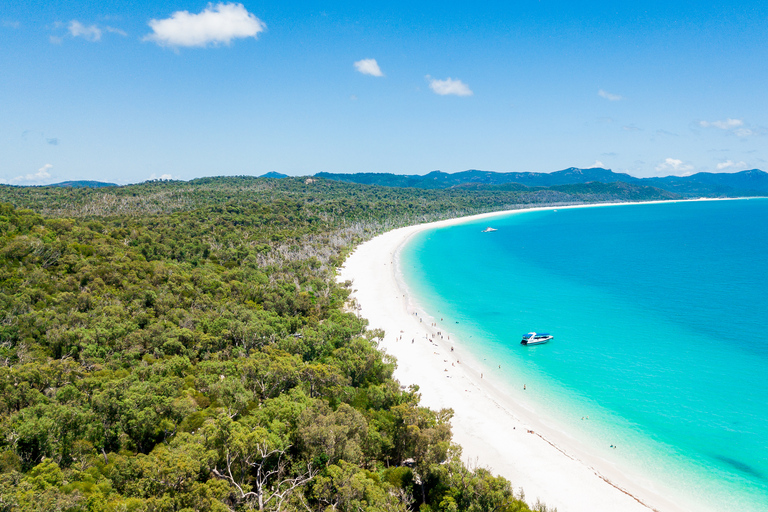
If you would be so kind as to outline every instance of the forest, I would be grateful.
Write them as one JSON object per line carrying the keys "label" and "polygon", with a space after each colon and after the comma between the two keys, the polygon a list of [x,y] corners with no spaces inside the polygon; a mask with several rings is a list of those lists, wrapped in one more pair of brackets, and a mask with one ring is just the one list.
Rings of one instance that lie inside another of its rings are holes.
{"label": "forest", "polygon": [[514,187],[425,190],[358,185],[313,178],[266,179],[233,177],[137,184],[110,188],[0,187],[0,510],[91,511],[295,510],[310,511],[547,511],[543,503],[526,503],[523,491],[484,468],[466,465],[451,438],[451,410],[433,411],[419,405],[419,387],[403,387],[392,377],[396,362],[377,348],[383,334],[349,311],[350,283],[336,283],[336,270],[355,245],[393,227],[481,212],[533,206],[668,198],[656,189],[625,184],[518,190]]}

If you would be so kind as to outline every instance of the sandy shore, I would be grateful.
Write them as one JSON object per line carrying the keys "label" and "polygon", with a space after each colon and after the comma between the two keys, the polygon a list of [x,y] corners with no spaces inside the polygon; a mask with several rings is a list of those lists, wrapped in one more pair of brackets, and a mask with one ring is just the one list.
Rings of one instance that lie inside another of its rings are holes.
{"label": "sandy shore", "polygon": [[649,481],[644,481],[636,475],[626,474],[610,461],[591,453],[565,432],[541,420],[534,409],[512,399],[495,388],[489,373],[483,378],[484,367],[461,350],[461,340],[447,338],[450,327],[440,325],[440,319],[429,318],[408,295],[398,273],[398,251],[415,234],[422,230],[511,213],[497,212],[392,230],[360,245],[345,263],[338,276],[340,281],[351,280],[361,316],[370,320],[370,328],[382,328],[387,333],[380,347],[399,361],[395,376],[404,385],[419,384],[423,404],[433,409],[452,408],[455,414],[452,423],[455,441],[463,447],[463,459],[470,464],[488,468],[510,480],[515,488],[524,490],[527,502],[533,504],[540,500],[561,512],[625,511],[630,512],[681,512],[690,508],[674,503]]}

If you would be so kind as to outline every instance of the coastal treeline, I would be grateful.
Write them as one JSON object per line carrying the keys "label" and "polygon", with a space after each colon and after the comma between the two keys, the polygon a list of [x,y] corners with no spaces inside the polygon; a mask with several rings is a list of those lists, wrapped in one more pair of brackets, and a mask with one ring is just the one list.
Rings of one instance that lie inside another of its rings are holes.
{"label": "coastal treeline", "polygon": [[113,511],[269,510],[408,511],[509,511],[547,510],[543,504],[526,505],[522,491],[483,468],[462,464],[459,447],[451,442],[451,410],[432,411],[419,405],[418,387],[404,388],[391,377],[396,363],[376,347],[383,334],[349,309],[350,284],[336,284],[335,271],[355,244],[397,225],[543,202],[579,202],[590,198],[558,191],[399,190],[302,179],[217,178],[180,182],[155,182],[109,189],[88,189],[0,187],[0,411],[0,510]]}

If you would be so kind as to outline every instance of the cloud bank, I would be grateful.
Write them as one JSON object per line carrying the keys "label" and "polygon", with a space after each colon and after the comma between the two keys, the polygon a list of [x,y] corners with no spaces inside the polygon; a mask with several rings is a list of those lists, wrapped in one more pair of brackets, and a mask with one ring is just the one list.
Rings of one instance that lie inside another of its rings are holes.
{"label": "cloud bank", "polygon": [[266,24],[254,15],[248,12],[242,4],[228,3],[219,3],[215,5],[209,4],[200,14],[193,14],[186,11],[177,11],[168,18],[159,20],[155,19],[150,20],[149,25],[154,32],[145,36],[143,40],[154,42],[161,46],[180,47],[197,47],[216,46],[220,44],[229,45],[233,39],[239,38],[256,37],[266,29]]}
{"label": "cloud bank", "polygon": [[17,176],[9,181],[11,183],[20,183],[24,182],[27,183],[38,184],[51,178],[51,174],[47,171],[52,168],[52,164],[46,164],[41,168],[37,172],[33,174],[29,174],[21,176]]}
{"label": "cloud bank", "polygon": [[471,96],[473,93],[467,84],[464,83],[460,80],[455,80],[450,77],[444,80],[435,79],[428,76],[427,77],[430,81],[429,86],[436,94],[441,95]]}
{"label": "cloud bank", "polygon": [[354,65],[357,71],[363,74],[368,75],[379,77],[384,76],[376,60],[374,59],[362,59],[362,60],[354,62]]}

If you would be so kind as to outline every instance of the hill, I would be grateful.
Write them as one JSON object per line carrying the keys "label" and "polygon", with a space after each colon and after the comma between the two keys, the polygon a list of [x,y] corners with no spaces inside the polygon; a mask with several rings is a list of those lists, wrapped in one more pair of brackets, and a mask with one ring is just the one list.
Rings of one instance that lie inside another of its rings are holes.
{"label": "hill", "polygon": [[768,195],[768,173],[756,169],[734,173],[699,173],[684,177],[673,176],[646,178],[637,178],[625,173],[616,173],[608,169],[598,168],[583,169],[570,168],[550,173],[518,172],[501,173],[487,171],[471,170],[450,174],[435,170],[425,175],[401,175],[382,173],[368,173],[346,174],[319,173],[315,176],[344,182],[395,187],[410,187],[428,189],[438,189],[473,186],[477,187],[516,184],[531,188],[581,184],[596,182],[607,184],[618,182],[653,187],[685,197],[739,197]]}
{"label": "hill", "polygon": [[587,169],[570,168],[565,170],[549,173],[519,172],[502,173],[489,171],[471,170],[451,174],[440,171],[434,171],[422,176],[418,175],[400,175],[385,173],[363,173],[349,174],[319,173],[314,176],[345,182],[387,186],[412,187],[430,189],[447,188],[469,184],[488,185],[501,185],[514,183],[530,187],[546,187],[590,182],[595,181],[605,183],[611,183],[619,181],[630,183],[638,180],[626,174],[613,173],[609,170],[599,168]]}
{"label": "hill", "polygon": [[67,181],[54,184],[46,185],[52,187],[58,187],[81,188],[93,188],[110,187],[114,187],[118,186],[117,184],[104,182],[85,180],[81,180],[77,181]]}
{"label": "hill", "polygon": [[641,181],[654,186],[677,193],[685,197],[743,197],[768,195],[768,173],[756,169],[732,173],[697,173],[690,176],[680,177],[647,178]]}

